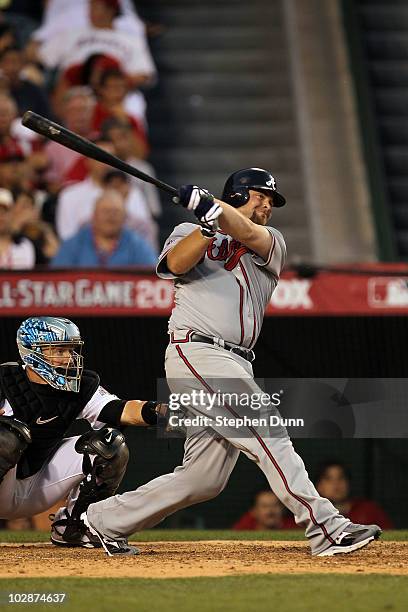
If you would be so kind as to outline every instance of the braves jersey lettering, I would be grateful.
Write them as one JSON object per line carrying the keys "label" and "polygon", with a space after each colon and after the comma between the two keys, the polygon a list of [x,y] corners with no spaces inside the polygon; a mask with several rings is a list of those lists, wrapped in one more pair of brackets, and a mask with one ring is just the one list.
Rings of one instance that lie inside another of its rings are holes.
{"label": "braves jersey lettering", "polygon": [[232,239],[228,242],[228,238],[223,238],[220,243],[217,244],[217,239],[213,239],[210,243],[207,249],[207,256],[214,261],[225,261],[225,269],[230,271],[234,269],[238,263],[242,255],[252,252],[238,241]]}
{"label": "braves jersey lettering", "polygon": [[179,276],[173,275],[168,269],[165,262],[166,255],[174,245],[197,228],[196,224],[184,223],[177,226],[166,242],[159,259],[157,273],[162,278],[175,278],[175,305],[169,323],[169,332],[174,332],[176,337],[190,329],[208,336],[221,338],[230,343],[250,348],[254,345],[261,329],[265,308],[275,288],[285,261],[286,249],[284,240],[279,231],[271,227],[267,227],[272,236],[271,249],[267,261],[263,260],[238,241],[219,231],[209,244],[202,260],[189,273]]}

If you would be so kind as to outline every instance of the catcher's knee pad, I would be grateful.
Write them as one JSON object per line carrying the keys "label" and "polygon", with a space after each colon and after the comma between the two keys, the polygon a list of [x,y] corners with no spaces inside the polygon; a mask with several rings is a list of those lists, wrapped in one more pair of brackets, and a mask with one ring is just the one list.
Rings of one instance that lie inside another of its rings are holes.
{"label": "catcher's knee pad", "polygon": [[22,422],[12,417],[0,416],[0,484],[6,473],[17,464],[23,452],[31,441],[30,429]]}
{"label": "catcher's knee pad", "polygon": [[[109,489],[109,494],[111,494],[116,490],[122,479],[126,469],[129,458],[129,452],[126,444],[124,435],[118,430],[109,427],[105,427],[100,430],[88,432],[79,438],[75,446],[75,450],[79,453],[84,454],[84,474],[94,472],[99,482]],[[91,468],[89,457],[91,454],[96,455]]]}
{"label": "catcher's knee pad", "polygon": [[[125,473],[129,457],[129,451],[123,434],[118,430],[109,427],[105,427],[100,430],[88,432],[80,437],[75,444],[75,450],[79,453],[84,455],[83,470],[85,477],[80,486],[80,492],[72,512],[76,516],[85,511],[89,504],[107,498],[115,493]],[[90,456],[95,456],[93,463]]]}

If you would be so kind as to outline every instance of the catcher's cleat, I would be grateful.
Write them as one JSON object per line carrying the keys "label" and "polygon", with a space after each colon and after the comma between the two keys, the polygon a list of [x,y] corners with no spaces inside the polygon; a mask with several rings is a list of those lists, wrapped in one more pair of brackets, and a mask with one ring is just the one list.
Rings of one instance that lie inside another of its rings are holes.
{"label": "catcher's cleat", "polygon": [[90,525],[86,512],[81,515],[81,520],[93,537],[97,537],[100,543],[106,552],[108,556],[134,556],[140,554],[140,551],[136,547],[129,545],[126,538],[113,539],[103,534]]}
{"label": "catcher's cleat", "polygon": [[56,515],[51,515],[48,517],[52,520],[51,531],[51,543],[57,546],[65,547],[102,548],[99,538],[93,535],[85,526],[80,519],[73,519],[66,508],[61,508]]}
{"label": "catcher's cleat", "polygon": [[350,523],[340,535],[335,540],[334,544],[333,544],[323,551],[317,554],[317,556],[332,556],[338,554],[343,554],[353,552],[365,546],[374,540],[378,539],[383,531],[376,525],[362,525]]}

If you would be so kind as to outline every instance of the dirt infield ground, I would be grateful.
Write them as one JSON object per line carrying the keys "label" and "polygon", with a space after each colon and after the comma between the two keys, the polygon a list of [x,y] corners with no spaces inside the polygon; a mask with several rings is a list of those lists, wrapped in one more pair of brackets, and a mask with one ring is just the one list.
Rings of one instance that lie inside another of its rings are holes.
{"label": "dirt infield ground", "polygon": [[0,544],[0,578],[69,577],[93,578],[114,577],[130,578],[135,577],[167,578],[207,576],[216,577],[249,574],[288,574],[303,573],[336,574],[343,573],[360,575],[371,574],[408,575],[408,542],[378,541],[353,554],[327,558],[311,558],[306,542],[288,541],[242,541],[212,540],[207,541],[173,542],[136,542],[141,554],[136,557],[108,558],[101,550],[61,549],[46,543],[27,543],[23,544],[5,543]]}

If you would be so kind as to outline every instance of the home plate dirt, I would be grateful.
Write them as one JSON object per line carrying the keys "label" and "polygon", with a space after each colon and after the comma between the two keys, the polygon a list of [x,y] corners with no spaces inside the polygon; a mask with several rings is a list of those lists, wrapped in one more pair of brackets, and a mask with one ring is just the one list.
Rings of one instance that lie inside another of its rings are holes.
{"label": "home plate dirt", "polygon": [[133,557],[108,558],[102,550],[74,549],[62,549],[47,543],[25,544],[0,544],[0,578],[31,577],[141,577],[164,578],[206,576],[219,576],[260,573],[264,574],[293,573],[326,573],[369,574],[374,573],[408,575],[408,542],[375,542],[355,553],[327,558],[311,557],[306,542],[264,541],[199,541],[195,542],[163,542],[135,543],[140,550],[140,555]]}

